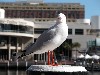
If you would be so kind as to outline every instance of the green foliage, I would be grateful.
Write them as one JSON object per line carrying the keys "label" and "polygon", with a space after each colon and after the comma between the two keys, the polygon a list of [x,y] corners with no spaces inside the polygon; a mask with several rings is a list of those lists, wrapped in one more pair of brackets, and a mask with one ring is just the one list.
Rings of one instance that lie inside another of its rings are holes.
{"label": "green foliage", "polygon": [[66,42],[63,44],[63,47],[66,49],[71,49],[71,45]]}
{"label": "green foliage", "polygon": [[72,43],[73,44],[68,44],[66,41],[63,45],[63,46],[65,49],[69,49],[76,48],[76,49],[80,47],[81,46],[80,43],[76,42]]}
{"label": "green foliage", "polygon": [[80,43],[76,42],[75,41],[72,45],[72,47],[77,49],[78,48],[81,46]]}

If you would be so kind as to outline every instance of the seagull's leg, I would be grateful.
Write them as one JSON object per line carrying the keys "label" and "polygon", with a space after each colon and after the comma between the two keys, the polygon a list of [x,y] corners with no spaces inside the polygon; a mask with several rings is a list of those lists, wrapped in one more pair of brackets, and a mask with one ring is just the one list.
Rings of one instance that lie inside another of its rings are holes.
{"label": "seagull's leg", "polygon": [[55,56],[54,51],[48,51],[48,65],[58,66],[56,65],[58,65],[57,60],[54,59],[56,59]]}
{"label": "seagull's leg", "polygon": [[51,55],[50,51],[48,51],[48,65],[50,65],[50,55]]}
{"label": "seagull's leg", "polygon": [[57,66],[58,65],[55,55],[54,51],[51,51],[52,57],[52,64],[53,66]]}
{"label": "seagull's leg", "polygon": [[55,65],[54,53],[55,52],[51,51],[52,61],[52,65]]}
{"label": "seagull's leg", "polygon": [[55,62],[54,60],[56,66],[57,65],[58,65],[57,59],[54,51],[54,58]]}

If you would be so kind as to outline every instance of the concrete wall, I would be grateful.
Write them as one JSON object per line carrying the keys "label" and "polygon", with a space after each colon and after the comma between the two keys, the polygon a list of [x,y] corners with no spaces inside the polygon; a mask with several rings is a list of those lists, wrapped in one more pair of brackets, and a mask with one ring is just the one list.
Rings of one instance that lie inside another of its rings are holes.
{"label": "concrete wall", "polygon": [[5,18],[5,10],[4,9],[0,9],[0,19]]}
{"label": "concrete wall", "polygon": [[[67,24],[69,29],[72,29],[72,34],[68,35],[68,38],[66,39],[72,39],[73,44],[75,42],[79,42],[81,45],[80,50],[83,50],[87,48],[87,41],[92,40],[93,40],[97,37],[95,35],[91,35],[87,34],[87,30],[90,29],[91,29],[91,24],[90,26],[88,21],[87,23],[85,19],[85,22],[81,21],[83,22],[79,21],[81,22],[74,22],[76,23],[72,22],[73,23],[68,22]],[[35,28],[48,28],[54,25],[56,23],[54,22],[35,22]],[[83,35],[75,35],[75,29],[83,29],[83,33],[84,31]],[[34,34],[34,37],[37,38],[41,35],[39,34]]]}
{"label": "concrete wall", "polygon": [[94,29],[100,29],[100,16],[92,16],[91,19],[91,28]]}

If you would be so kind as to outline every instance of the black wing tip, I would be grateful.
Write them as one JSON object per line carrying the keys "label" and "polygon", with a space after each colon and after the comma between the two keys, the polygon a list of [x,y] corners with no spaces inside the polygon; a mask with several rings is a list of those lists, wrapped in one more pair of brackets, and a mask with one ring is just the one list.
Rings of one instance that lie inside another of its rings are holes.
{"label": "black wing tip", "polygon": [[23,52],[24,53],[20,52],[22,53],[18,52],[20,53],[15,52],[12,54],[12,58],[14,61],[23,57],[24,55],[25,57],[25,53]]}

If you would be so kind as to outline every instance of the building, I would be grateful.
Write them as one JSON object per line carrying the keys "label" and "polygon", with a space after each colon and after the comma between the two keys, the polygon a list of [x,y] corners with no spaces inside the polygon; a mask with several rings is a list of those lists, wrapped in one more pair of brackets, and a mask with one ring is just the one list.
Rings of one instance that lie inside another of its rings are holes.
{"label": "building", "polygon": [[[1,17],[0,22],[0,37],[1,35],[0,40],[0,59],[7,60],[11,60],[12,56],[12,55],[13,52],[17,52],[23,50],[29,46],[30,44],[34,43],[39,36],[43,33],[43,31],[47,30],[48,28],[55,24],[55,21],[37,21],[34,19],[30,18],[26,18],[20,19],[16,18],[10,19],[11,18],[6,18],[2,19]],[[90,32],[94,30],[94,31],[99,29],[99,25],[100,25],[99,21],[100,17],[97,16],[96,18],[95,16],[90,19],[92,20],[88,19],[76,19],[76,22],[67,22],[68,26],[69,30],[68,28],[68,34],[69,32],[68,39],[67,37],[66,42],[72,43],[77,42],[79,42],[81,45],[81,47],[77,49],[81,51],[86,50],[89,48],[88,42],[91,41],[93,41],[97,39],[98,37],[97,38],[98,33],[96,32]],[[75,49],[74,49],[70,51],[70,58],[75,57],[76,57],[76,53]],[[39,57],[38,59],[40,60]],[[94,26],[96,27],[93,27]],[[93,29],[94,28],[96,29]],[[59,48],[58,49],[59,51]]]}
{"label": "building", "polygon": [[84,5],[82,5],[79,3],[26,3],[28,2],[24,3],[23,2],[17,3],[17,2],[15,3],[0,3],[0,8],[5,9],[5,18],[34,18],[38,21],[51,21],[55,20],[56,15],[60,12],[64,13],[65,14],[67,18],[67,22],[75,22],[77,18],[78,19],[84,19],[85,15],[85,10]]}
{"label": "building", "polygon": [[[67,22],[69,29],[68,31],[69,35],[65,42],[67,42],[71,43],[78,42],[82,45],[81,46],[78,50],[82,51],[85,50],[89,49],[90,45],[90,44],[87,43],[90,41],[95,41],[98,37],[99,39],[99,31],[98,33],[100,26],[100,22],[99,24],[100,17],[98,16],[91,17],[91,21],[90,19],[84,19],[85,13],[84,5],[80,5],[79,3],[26,3],[28,2],[24,3],[23,2],[21,3],[0,3],[0,8],[3,8],[5,11],[5,17],[4,19],[0,19],[0,27],[1,35],[0,33],[1,38],[0,55],[0,59],[9,60],[11,59],[11,56],[13,52],[20,51],[24,49],[29,45],[32,43],[34,43],[38,37],[39,37],[42,32],[46,30],[50,27],[55,24],[55,20],[56,16],[59,12],[61,12],[65,14],[67,18]],[[76,52],[74,48],[71,52],[70,50],[70,57],[76,57]],[[33,23],[34,21],[34,25]],[[2,44],[3,42],[3,46]],[[20,19],[21,18],[23,19]],[[98,42],[97,43],[98,45]],[[4,51],[6,52],[3,52]]]}
{"label": "building", "polygon": [[0,18],[2,18],[0,19],[5,18],[5,10],[4,9],[0,9]]}
{"label": "building", "polygon": [[[99,47],[100,50],[100,42],[99,33],[100,33],[99,31],[100,27],[99,29],[100,23],[100,17],[98,16],[92,16],[91,19],[77,19],[76,22],[67,22],[68,26],[68,39],[67,37],[66,42],[72,43],[76,42],[80,43],[81,47],[79,49],[78,47],[77,56],[81,53],[79,52],[83,52],[89,50],[89,48],[94,47],[92,46]],[[34,43],[36,40],[42,33],[56,23],[54,22],[56,21],[36,21],[32,19],[24,19],[27,20],[34,21],[35,25],[34,30]],[[75,48],[72,50],[70,50],[70,58],[75,58],[76,56],[76,50]],[[67,54],[68,52],[66,51],[65,53]],[[60,50],[59,48],[56,50]],[[97,54],[100,55],[100,53]]]}
{"label": "building", "polygon": [[[11,60],[13,52],[17,52],[22,50],[26,48],[25,47],[31,43],[33,43],[33,39],[34,35],[33,36],[34,27],[34,23],[29,21],[27,21],[23,19],[19,19],[15,18],[17,19],[3,18],[5,16],[1,16],[0,19],[0,60]],[[0,12],[4,12],[4,10],[2,9],[0,9]],[[4,13],[1,13],[0,15],[4,15]]]}
{"label": "building", "polygon": [[27,3],[43,3],[43,0],[16,0],[16,2],[20,2]]}

